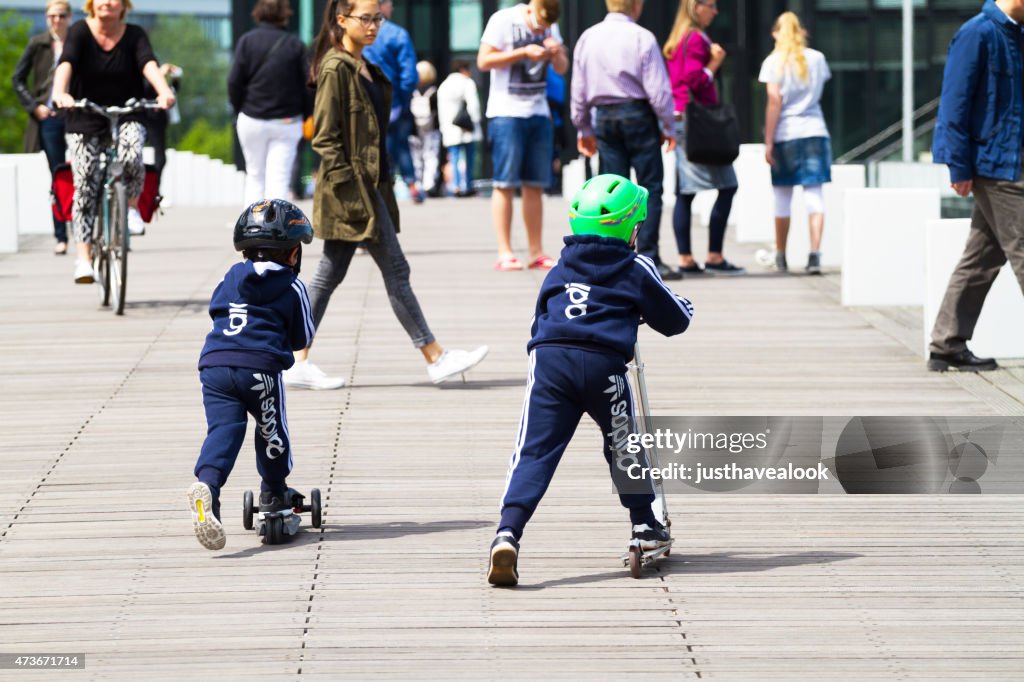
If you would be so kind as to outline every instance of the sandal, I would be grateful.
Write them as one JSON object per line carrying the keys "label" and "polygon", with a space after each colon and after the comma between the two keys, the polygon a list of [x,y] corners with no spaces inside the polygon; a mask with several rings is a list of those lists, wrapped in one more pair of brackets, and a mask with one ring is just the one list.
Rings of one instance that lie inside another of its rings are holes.
{"label": "sandal", "polygon": [[529,269],[537,269],[550,270],[557,263],[554,259],[547,255],[542,254],[529,264]]}
{"label": "sandal", "polygon": [[495,270],[504,272],[509,271],[518,271],[524,269],[520,261],[514,256],[508,256],[498,260],[494,266]]}

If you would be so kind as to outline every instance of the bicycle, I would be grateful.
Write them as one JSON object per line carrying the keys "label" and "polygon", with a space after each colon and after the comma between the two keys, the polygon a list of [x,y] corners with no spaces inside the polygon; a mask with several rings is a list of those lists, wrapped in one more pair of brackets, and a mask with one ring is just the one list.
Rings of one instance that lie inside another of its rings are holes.
{"label": "bicycle", "polygon": [[105,117],[110,125],[110,142],[105,151],[101,153],[99,171],[102,177],[101,186],[102,196],[92,231],[92,260],[102,306],[111,306],[116,315],[123,315],[125,304],[129,246],[130,242],[127,215],[127,191],[123,180],[124,164],[118,157],[119,125],[122,116],[144,110],[161,108],[157,102],[133,99],[120,106],[101,106],[87,99],[76,100],[73,108],[87,110]]}

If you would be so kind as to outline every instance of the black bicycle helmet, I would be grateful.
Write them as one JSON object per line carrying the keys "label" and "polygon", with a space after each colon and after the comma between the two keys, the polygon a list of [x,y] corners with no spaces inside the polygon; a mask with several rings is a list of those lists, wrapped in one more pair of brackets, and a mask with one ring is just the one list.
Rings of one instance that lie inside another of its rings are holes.
{"label": "black bicycle helmet", "polygon": [[234,246],[237,251],[265,248],[278,249],[287,249],[303,243],[308,244],[312,242],[313,232],[310,222],[303,212],[290,202],[279,199],[257,201],[252,204],[241,214],[234,228]]}

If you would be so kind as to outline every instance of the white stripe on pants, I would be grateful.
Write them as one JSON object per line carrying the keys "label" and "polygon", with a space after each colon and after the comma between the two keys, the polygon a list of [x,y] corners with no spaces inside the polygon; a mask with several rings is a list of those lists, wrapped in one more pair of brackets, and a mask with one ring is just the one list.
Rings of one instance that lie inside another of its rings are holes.
{"label": "white stripe on pants", "polygon": [[289,199],[289,187],[292,168],[297,152],[297,146],[302,136],[302,116],[285,119],[264,120],[251,118],[243,113],[239,113],[236,126],[240,145],[244,156],[246,167],[245,201],[247,205],[262,199]]}

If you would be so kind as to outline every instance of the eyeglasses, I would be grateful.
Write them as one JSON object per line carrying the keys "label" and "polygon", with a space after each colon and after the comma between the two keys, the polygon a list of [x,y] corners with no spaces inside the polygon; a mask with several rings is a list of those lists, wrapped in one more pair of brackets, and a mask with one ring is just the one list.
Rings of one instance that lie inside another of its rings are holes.
{"label": "eyeglasses", "polygon": [[342,15],[348,18],[357,19],[363,28],[367,28],[372,24],[378,27],[384,23],[386,19],[382,12],[375,15],[363,15],[359,16],[349,15]]}
{"label": "eyeglasses", "polygon": [[47,14],[45,18],[53,20],[64,19],[70,17],[69,13],[62,13],[60,14]]}

